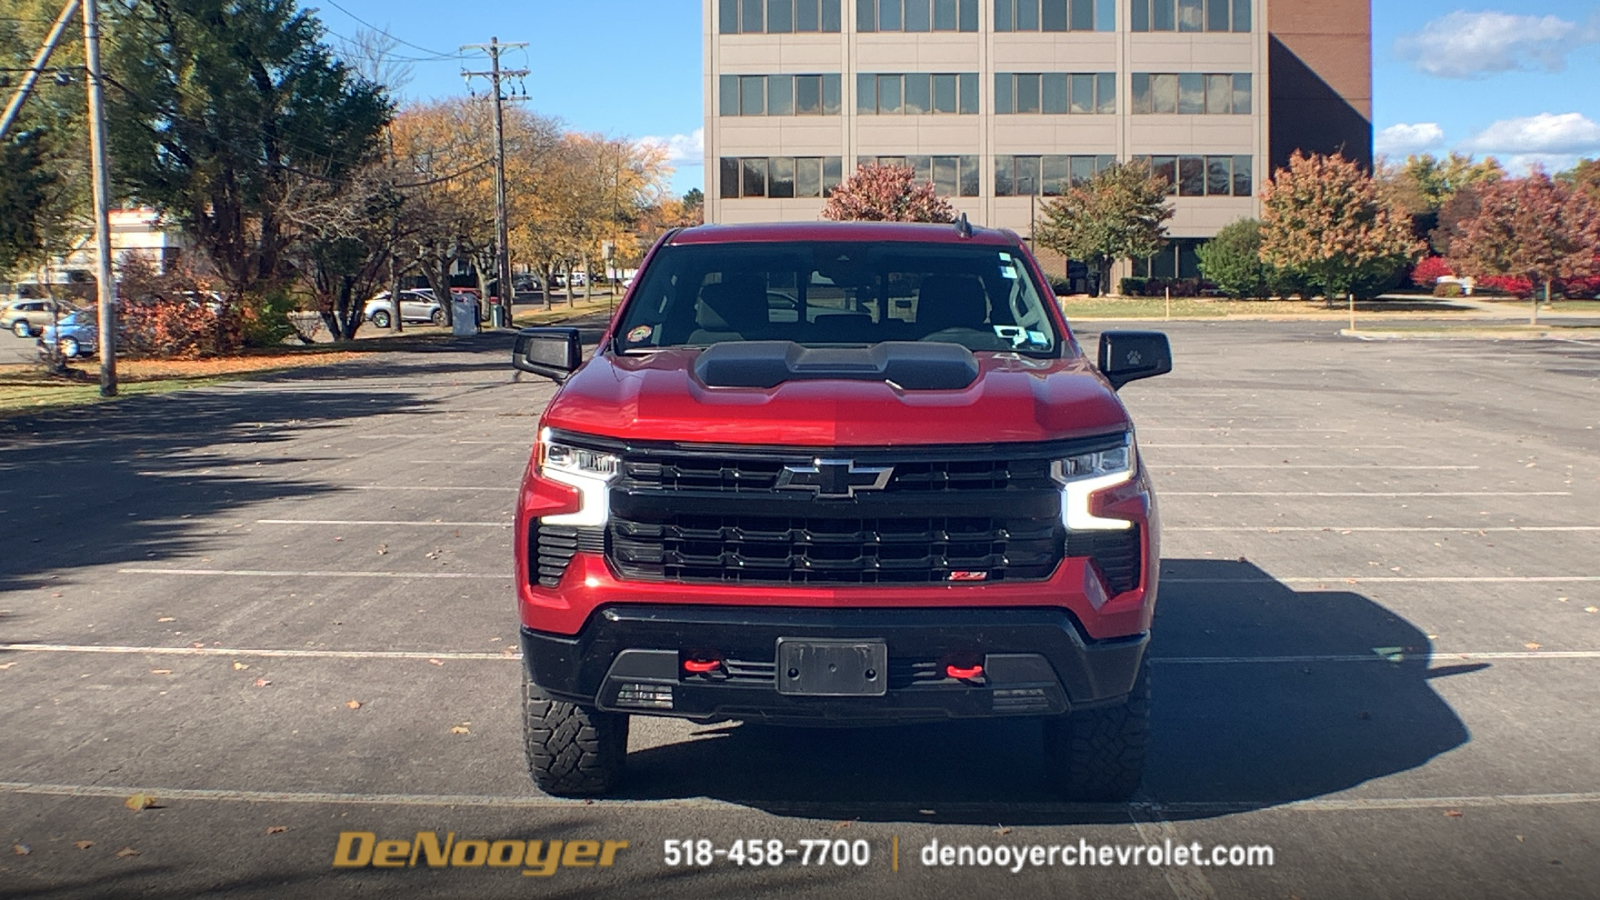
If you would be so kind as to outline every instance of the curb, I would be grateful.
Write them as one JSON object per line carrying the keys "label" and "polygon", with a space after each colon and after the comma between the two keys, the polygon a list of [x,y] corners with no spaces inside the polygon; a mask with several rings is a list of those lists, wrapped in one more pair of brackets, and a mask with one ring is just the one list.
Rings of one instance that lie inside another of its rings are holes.
{"label": "curb", "polygon": [[1556,341],[1589,344],[1600,344],[1600,329],[1595,330],[1593,334],[1580,337],[1563,334],[1550,330],[1519,332],[1486,331],[1465,329],[1444,331],[1409,331],[1405,332],[1356,330],[1340,328],[1339,336],[1371,341],[1435,340],[1479,340]]}

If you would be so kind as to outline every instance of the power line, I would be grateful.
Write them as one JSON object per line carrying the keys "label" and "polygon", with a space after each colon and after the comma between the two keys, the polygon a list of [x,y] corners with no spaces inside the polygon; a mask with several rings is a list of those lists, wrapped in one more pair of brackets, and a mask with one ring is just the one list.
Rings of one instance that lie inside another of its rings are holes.
{"label": "power line", "polygon": [[[407,41],[392,34],[386,29],[378,27],[356,15],[333,0],[326,0],[331,6],[368,28],[385,35],[399,43],[430,55],[436,59],[459,58],[460,53],[450,54],[429,48]],[[433,61],[431,60],[410,60],[414,61]]]}

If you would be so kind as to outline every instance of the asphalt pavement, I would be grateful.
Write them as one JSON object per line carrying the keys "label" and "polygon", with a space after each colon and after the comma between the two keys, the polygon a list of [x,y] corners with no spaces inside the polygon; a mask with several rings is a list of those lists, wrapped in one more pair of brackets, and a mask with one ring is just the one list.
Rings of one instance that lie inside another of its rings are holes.
{"label": "asphalt pavement", "polygon": [[[1600,346],[1554,341],[1363,342],[1336,337],[1338,322],[1171,323],[1176,372],[1123,389],[1160,496],[1165,556],[1154,647],[1153,741],[1144,789],[1135,804],[1072,805],[1048,794],[1036,722],[1006,721],[840,732],[634,718],[628,776],[616,800],[549,799],[531,786],[522,761],[510,527],[515,488],[551,383],[510,379],[507,336],[494,334],[337,367],[0,422],[0,897],[911,897],[1116,896],[1130,898],[1575,898],[1600,896],[1600,502]],[[926,866],[932,843],[961,846],[1271,846],[1273,866]],[[707,841],[720,850],[747,838],[847,851],[845,864],[669,864],[665,840]],[[420,831],[467,848],[459,866],[409,865],[407,843],[396,869],[335,867],[342,832],[412,843]],[[548,877],[536,865],[468,866],[477,856],[560,840],[574,856]],[[626,841],[605,867],[582,841]]]}

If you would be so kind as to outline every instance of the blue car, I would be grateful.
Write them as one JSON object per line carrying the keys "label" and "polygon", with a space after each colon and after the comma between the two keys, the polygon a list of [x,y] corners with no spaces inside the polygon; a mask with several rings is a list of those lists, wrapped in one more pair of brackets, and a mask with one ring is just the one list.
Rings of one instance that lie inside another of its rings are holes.
{"label": "blue car", "polygon": [[64,357],[69,358],[92,355],[97,352],[98,332],[96,312],[92,310],[79,310],[61,318],[58,322],[45,325],[38,342],[40,353],[46,356],[53,347]]}

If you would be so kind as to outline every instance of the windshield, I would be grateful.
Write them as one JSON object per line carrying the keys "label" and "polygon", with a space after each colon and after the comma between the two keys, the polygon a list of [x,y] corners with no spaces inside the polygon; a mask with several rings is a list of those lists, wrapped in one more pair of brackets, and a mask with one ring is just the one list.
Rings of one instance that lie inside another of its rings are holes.
{"label": "windshield", "polygon": [[855,243],[798,242],[675,246],[662,247],[648,266],[619,327],[619,346],[624,353],[677,346],[706,346],[724,341],[785,340],[809,346],[868,345],[886,341],[931,341],[955,343],[974,351],[1005,351],[1054,356],[1060,339],[1022,255],[1005,247],[893,242]]}

